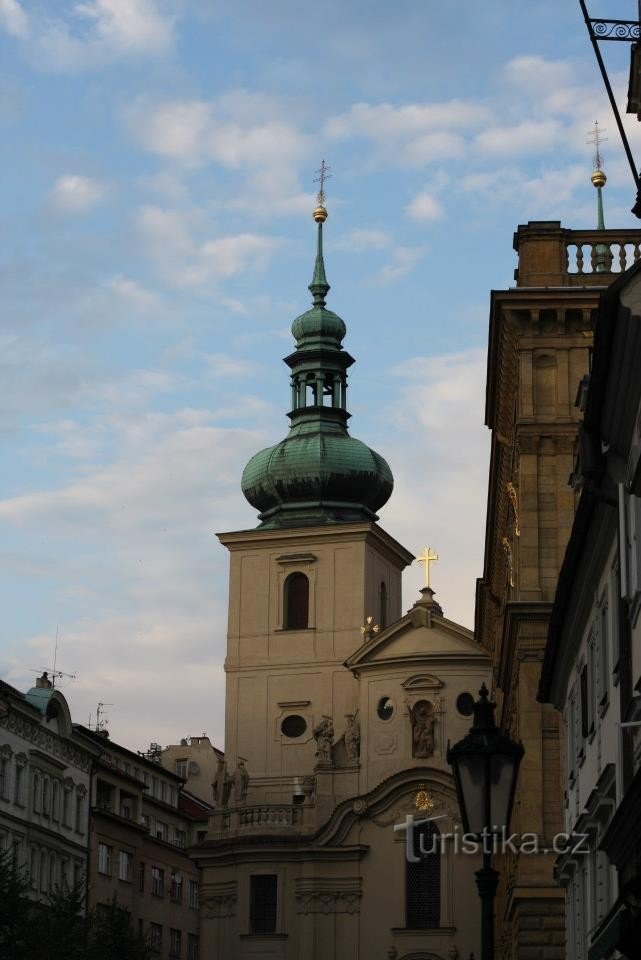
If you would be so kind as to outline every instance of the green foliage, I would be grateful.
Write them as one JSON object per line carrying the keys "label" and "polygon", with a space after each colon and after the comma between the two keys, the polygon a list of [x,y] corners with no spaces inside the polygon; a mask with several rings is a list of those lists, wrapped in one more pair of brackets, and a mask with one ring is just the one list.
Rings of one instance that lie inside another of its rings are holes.
{"label": "green foliage", "polygon": [[151,954],[143,939],[134,929],[129,912],[114,900],[109,904],[84,912],[84,891],[81,885],[72,890],[59,890],[47,898],[45,902],[35,902],[30,893],[30,885],[23,871],[16,867],[12,852],[0,853],[0,960],[148,960]]}

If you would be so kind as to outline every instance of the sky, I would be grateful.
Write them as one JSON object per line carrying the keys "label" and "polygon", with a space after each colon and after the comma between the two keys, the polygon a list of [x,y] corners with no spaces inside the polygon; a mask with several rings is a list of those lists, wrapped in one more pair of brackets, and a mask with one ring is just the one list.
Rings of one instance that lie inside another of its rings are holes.
{"label": "sky", "polygon": [[[566,0],[459,0],[272,1],[242,0],[0,0],[0,384],[0,676],[24,691],[57,658],[74,719],[86,724],[103,702],[112,737],[134,750],[206,732],[222,747],[228,558],[214,533],[256,526],[256,516],[239,491],[242,468],[253,453],[287,433],[288,371],[281,359],[292,349],[291,321],[308,307],[314,252],[314,175],[323,157],[331,167],[325,235],[329,304],[347,323],[346,349],[358,360],[350,372],[350,431],[387,457],[395,477],[395,492],[380,514],[383,527],[415,553],[427,543],[440,553],[432,580],[447,617],[472,627],[475,580],[481,573],[490,436],[483,419],[489,293],[513,284],[512,232],[530,219],[555,219],[572,228],[592,228],[597,218],[588,133],[597,119],[604,128],[605,226],[635,228],[633,185],[577,3]],[[628,45],[603,45],[619,101],[625,105]],[[634,18],[633,0],[593,3],[590,12]],[[415,564],[405,575],[404,610],[415,600],[423,572]],[[626,119],[634,154],[641,157],[637,120]]]}

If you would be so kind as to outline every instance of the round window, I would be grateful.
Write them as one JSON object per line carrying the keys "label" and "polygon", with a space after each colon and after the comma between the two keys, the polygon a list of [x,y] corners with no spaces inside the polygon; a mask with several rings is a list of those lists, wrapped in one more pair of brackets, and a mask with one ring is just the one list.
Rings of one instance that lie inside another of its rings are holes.
{"label": "round window", "polygon": [[291,715],[283,718],[281,725],[281,731],[283,735],[289,738],[296,738],[302,736],[305,732],[307,728],[307,723],[303,716],[297,715]]}
{"label": "round window", "polygon": [[460,714],[467,717],[472,716],[474,709],[474,704],[475,702],[472,694],[468,692],[464,692],[459,695],[456,702],[457,709]]}
{"label": "round window", "polygon": [[382,720],[389,720],[392,716],[394,712],[394,705],[392,700],[389,697],[385,696],[379,700],[377,707],[377,715]]}

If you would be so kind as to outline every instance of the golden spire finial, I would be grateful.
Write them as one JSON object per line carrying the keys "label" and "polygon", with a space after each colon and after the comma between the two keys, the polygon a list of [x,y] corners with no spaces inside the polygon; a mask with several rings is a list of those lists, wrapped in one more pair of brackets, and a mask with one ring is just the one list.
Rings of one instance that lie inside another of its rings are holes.
{"label": "golden spire finial", "polygon": [[328,216],[325,204],[325,183],[327,179],[331,178],[330,168],[323,158],[320,168],[315,172],[319,175],[313,181],[319,183],[319,189],[317,195],[317,206],[313,213],[314,220],[318,223],[324,223]]}
{"label": "golden spire finial", "polygon": [[601,143],[607,141],[608,138],[602,135],[606,132],[599,128],[599,124],[597,120],[594,123],[594,130],[590,132],[587,143],[594,145],[595,150],[594,155],[594,171],[591,177],[591,181],[596,188],[602,188],[605,184],[607,180],[606,176],[602,169],[602,158],[600,152],[600,147]]}

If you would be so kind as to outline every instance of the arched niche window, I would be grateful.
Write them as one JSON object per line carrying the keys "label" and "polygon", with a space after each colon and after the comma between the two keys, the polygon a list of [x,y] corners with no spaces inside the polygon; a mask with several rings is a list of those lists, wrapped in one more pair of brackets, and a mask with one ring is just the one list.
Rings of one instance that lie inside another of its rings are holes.
{"label": "arched niche window", "polygon": [[413,828],[413,862],[408,858],[406,865],[406,928],[417,929],[438,928],[440,924],[440,897],[441,875],[440,833],[435,823],[430,821]]}
{"label": "arched niche window", "polygon": [[284,629],[304,629],[308,627],[309,611],[309,582],[305,574],[296,571],[287,577],[284,584]]}
{"label": "arched niche window", "polygon": [[388,616],[387,606],[388,602],[387,597],[387,588],[385,582],[381,582],[379,590],[379,625],[381,629],[385,629],[387,625],[387,614]]}

